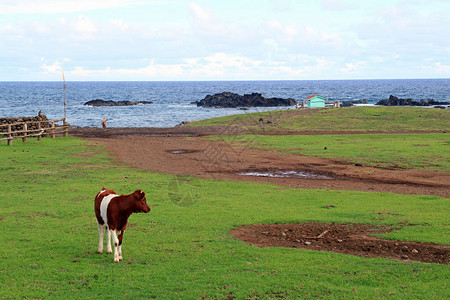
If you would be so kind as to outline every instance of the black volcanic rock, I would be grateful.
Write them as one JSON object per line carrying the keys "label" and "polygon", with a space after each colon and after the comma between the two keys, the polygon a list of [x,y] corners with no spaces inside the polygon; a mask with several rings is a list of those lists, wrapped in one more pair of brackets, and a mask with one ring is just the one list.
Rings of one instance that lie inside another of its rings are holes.
{"label": "black volcanic rock", "polygon": [[141,104],[151,104],[154,102],[148,101],[141,101],[135,102],[126,100],[124,101],[114,101],[110,100],[108,101],[100,99],[96,99],[87,102],[83,104],[85,105],[92,106],[131,106]]}
{"label": "black volcanic rock", "polygon": [[291,98],[286,99],[280,98],[264,98],[260,93],[244,94],[243,96],[233,93],[227,92],[223,92],[218,94],[212,95],[208,95],[202,100],[197,103],[197,106],[214,107],[225,108],[248,107],[261,107],[284,106],[292,106],[296,105],[296,101]]}
{"label": "black volcanic rock", "polygon": [[381,100],[376,103],[376,105],[391,106],[422,106],[443,105],[449,105],[450,103],[450,102],[443,102],[435,101],[432,99],[423,99],[419,101],[415,101],[411,99],[402,99],[392,95],[390,95],[389,99]]}
{"label": "black volcanic rock", "polygon": [[341,102],[341,107],[350,107],[356,104],[368,104],[368,100],[364,99],[362,100],[346,101]]}

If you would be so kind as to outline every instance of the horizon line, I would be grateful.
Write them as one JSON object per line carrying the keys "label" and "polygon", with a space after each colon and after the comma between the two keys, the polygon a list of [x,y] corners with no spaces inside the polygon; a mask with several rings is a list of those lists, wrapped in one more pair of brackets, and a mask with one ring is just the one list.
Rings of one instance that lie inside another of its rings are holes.
{"label": "horizon line", "polygon": [[[428,78],[374,78],[346,79],[238,79],[234,80],[230,79],[214,80],[67,80],[66,78],[66,82],[247,82],[252,81],[256,82],[273,81],[353,81],[364,80],[368,81],[373,80],[446,80],[450,79],[450,77],[430,77]],[[59,82],[63,80],[0,80],[0,82]]]}

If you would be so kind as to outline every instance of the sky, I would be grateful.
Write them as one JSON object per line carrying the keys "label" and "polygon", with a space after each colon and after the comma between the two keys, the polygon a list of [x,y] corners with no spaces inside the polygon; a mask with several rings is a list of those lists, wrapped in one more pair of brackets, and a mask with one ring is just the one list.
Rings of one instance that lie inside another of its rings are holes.
{"label": "sky", "polygon": [[217,0],[24,0],[0,0],[0,81],[60,81],[63,70],[67,81],[135,81],[260,80],[305,80],[450,78],[450,0]]}

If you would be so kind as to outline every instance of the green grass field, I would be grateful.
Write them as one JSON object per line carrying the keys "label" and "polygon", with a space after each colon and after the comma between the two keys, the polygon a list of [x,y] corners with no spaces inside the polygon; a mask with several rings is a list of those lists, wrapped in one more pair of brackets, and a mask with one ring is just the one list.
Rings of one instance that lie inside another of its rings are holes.
{"label": "green grass field", "polygon": [[386,168],[415,169],[424,169],[444,171],[450,171],[450,135],[446,133],[433,133],[419,134],[414,133],[410,134],[357,134],[335,135],[263,135],[213,136],[208,138],[214,140],[219,140],[229,143],[233,143],[238,146],[260,148],[280,151],[286,153],[292,153],[340,160],[349,163],[358,163],[370,166]]}
{"label": "green grass field", "polygon": [[[353,107],[337,109],[286,110],[278,111],[259,112],[255,113],[234,115],[198,121],[192,123],[188,126],[206,126],[229,125],[237,125],[253,131],[261,131],[265,130],[280,131],[384,131],[392,132],[393,131],[414,131],[419,130],[424,131],[441,131],[450,130],[450,111],[446,110],[430,108],[404,107],[374,107]],[[271,121],[273,125],[267,125],[263,126],[259,121],[260,118]]]}
{"label": "green grass field", "polygon": [[[135,299],[159,298],[164,299],[224,299],[232,297],[239,299],[309,298],[348,299],[390,298],[395,299],[445,299],[450,297],[450,266],[415,262],[404,262],[380,258],[365,258],[326,252],[278,248],[257,248],[235,239],[227,232],[236,226],[255,223],[279,223],[312,221],[350,223],[397,224],[407,222],[407,227],[383,236],[390,239],[423,241],[450,245],[449,199],[432,196],[347,191],[291,189],[273,185],[209,180],[152,173],[116,163],[103,149],[76,138],[58,138],[37,142],[30,139],[29,143],[16,142],[9,148],[4,142],[0,144],[0,175],[2,185],[0,212],[1,240],[0,255],[0,296],[4,299],[89,299],[122,298]],[[153,210],[148,214],[135,214],[128,219],[131,225],[125,234],[123,248],[125,261],[114,265],[112,255],[97,255],[98,232],[93,209],[93,197],[104,186],[121,193],[130,193],[139,187],[145,191]],[[333,210],[323,209],[327,205],[335,205]]]}

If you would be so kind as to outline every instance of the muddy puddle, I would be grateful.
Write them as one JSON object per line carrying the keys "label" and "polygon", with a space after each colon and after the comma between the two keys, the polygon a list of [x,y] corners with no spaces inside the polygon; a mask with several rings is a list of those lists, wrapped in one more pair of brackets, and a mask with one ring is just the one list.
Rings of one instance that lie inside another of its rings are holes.
{"label": "muddy puddle", "polygon": [[270,178],[292,178],[313,179],[330,180],[334,178],[326,175],[320,174],[314,172],[301,170],[269,170],[259,171],[254,170],[250,171],[237,172],[237,174],[243,176],[269,177]]}
{"label": "muddy puddle", "polygon": [[181,154],[194,153],[202,151],[200,150],[184,149],[177,149],[175,150],[165,150],[169,153],[174,154]]}

